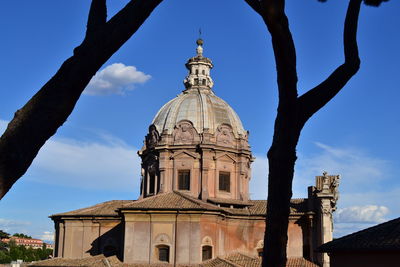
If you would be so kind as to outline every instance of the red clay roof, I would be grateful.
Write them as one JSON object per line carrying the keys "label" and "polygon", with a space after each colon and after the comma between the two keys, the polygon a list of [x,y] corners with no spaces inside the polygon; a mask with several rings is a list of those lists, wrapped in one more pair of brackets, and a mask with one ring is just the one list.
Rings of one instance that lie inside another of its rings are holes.
{"label": "red clay roof", "polygon": [[[266,212],[266,200],[251,200],[242,205],[239,208],[229,200],[222,204],[228,204],[228,202],[235,206],[232,208],[222,207],[224,206],[203,201],[180,192],[174,191],[134,201],[132,200],[116,200],[104,202],[93,206],[72,211],[52,215],[51,218],[58,217],[91,216],[111,216],[115,217],[119,216],[119,210],[193,210],[214,211],[218,211],[226,214],[242,216],[265,216]],[[306,199],[291,199],[291,215],[301,215],[308,211]],[[233,202],[242,204],[246,202],[235,200]]]}
{"label": "red clay roof", "polygon": [[72,211],[51,215],[50,217],[67,216],[118,216],[118,214],[117,209],[121,207],[125,204],[128,203],[133,202],[133,200],[113,200],[101,203],[88,207]]}
{"label": "red clay roof", "polygon": [[[80,259],[72,259],[56,258],[37,262],[27,265],[32,267],[37,266],[59,266],[82,267],[80,266],[95,267],[107,266],[118,267],[170,267],[174,266],[181,267],[261,267],[261,258],[249,256],[241,253],[235,253],[224,257],[219,257],[197,264],[179,264],[175,265],[162,263],[152,263],[154,264],[139,263],[128,264],[120,262],[116,256],[112,256],[107,258],[103,255],[99,255]],[[319,266],[303,258],[288,258],[286,267],[317,267]]]}
{"label": "red clay roof", "polygon": [[132,202],[124,204],[121,209],[143,209],[150,210],[148,209],[161,210],[220,210],[217,206],[213,205],[179,192],[174,191],[174,192],[165,193],[146,198]]}

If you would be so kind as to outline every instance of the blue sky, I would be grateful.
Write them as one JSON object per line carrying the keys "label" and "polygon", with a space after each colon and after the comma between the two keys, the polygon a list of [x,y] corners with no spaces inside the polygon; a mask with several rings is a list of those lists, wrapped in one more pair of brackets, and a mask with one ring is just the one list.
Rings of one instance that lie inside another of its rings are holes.
{"label": "blue sky", "polygon": [[[250,141],[256,160],[253,165],[253,177],[251,183],[251,195],[253,199],[266,198],[267,150],[271,142],[277,103],[276,77],[274,60],[269,35],[260,18],[242,0],[194,1],[165,0],[137,32],[104,66],[81,98],[69,119],[44,146],[28,171],[0,202],[0,228],[9,232],[21,232],[49,240],[53,232],[53,224],[47,216],[113,199],[136,199],[139,191],[139,160],[135,153],[141,146],[149,124],[160,107],[184,89],[182,81],[187,73],[183,63],[195,53],[195,42],[200,27],[204,41],[204,54],[212,59],[215,67],[212,72],[215,93],[229,103],[241,117],[244,127],[250,131]],[[341,176],[339,208],[335,217],[335,237],[400,216],[399,150],[400,122],[398,101],[400,78],[398,65],[400,54],[397,49],[400,45],[398,11],[400,7],[399,1],[391,1],[378,8],[362,6],[358,37],[362,68],[337,97],[312,118],[304,128],[298,147],[298,159],[293,189],[295,197],[306,197],[306,186],[314,185],[314,177],[324,171]],[[53,1],[49,0],[29,1],[1,1],[0,30],[2,34],[0,76],[1,80],[0,101],[0,133],[4,130],[14,113],[52,76],[83,38],[90,1]],[[302,1],[288,0],[287,11],[297,50],[299,85],[300,94],[324,80],[343,60],[341,37],[347,1],[332,1],[322,4],[314,0]],[[109,17],[125,4],[126,0],[108,1]]]}

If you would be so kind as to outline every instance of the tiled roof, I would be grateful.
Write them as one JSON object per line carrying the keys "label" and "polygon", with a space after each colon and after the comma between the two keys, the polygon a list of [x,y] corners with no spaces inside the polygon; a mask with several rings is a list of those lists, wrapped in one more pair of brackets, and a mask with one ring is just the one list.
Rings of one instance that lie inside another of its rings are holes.
{"label": "tiled roof", "polygon": [[318,267],[320,266],[316,264],[301,257],[296,257],[298,258],[288,258],[287,260],[286,267]]}
{"label": "tiled roof", "polygon": [[218,210],[220,209],[216,206],[194,198],[179,192],[173,191],[174,192],[165,193],[146,198],[136,201],[124,204],[120,209],[141,209],[172,210]]}
{"label": "tiled roof", "polygon": [[118,214],[117,210],[125,204],[128,203],[133,202],[133,200],[111,200],[113,201],[109,201],[97,204],[96,205],[80,209],[68,212],[61,213],[53,215],[49,217],[66,216],[117,216]]}
{"label": "tiled roof", "polygon": [[228,261],[225,259],[217,257],[217,258],[212,259],[204,262],[198,265],[201,267],[241,267],[233,263]]}
{"label": "tiled roof", "polygon": [[324,252],[349,251],[400,251],[400,218],[395,219],[360,231],[334,240],[323,245],[318,248],[319,251]]}
{"label": "tiled roof", "polygon": [[[173,191],[134,201],[132,200],[116,200],[104,202],[96,205],[68,212],[56,214],[51,216],[51,218],[65,216],[118,216],[118,210],[192,210],[215,211],[219,211],[227,214],[241,216],[265,216],[266,212],[266,200],[249,200],[248,202],[244,202],[239,200],[232,200],[210,199],[215,203],[219,202],[220,203],[225,202],[224,204],[232,203],[233,206],[238,205],[237,203],[248,203],[242,208],[229,208],[206,202],[177,191]],[[291,214],[304,214],[307,210],[307,201],[304,199],[291,199]]]}
{"label": "tiled roof", "polygon": [[116,256],[112,256],[107,258],[103,255],[99,255],[80,259],[73,259],[57,258],[45,260],[33,263],[28,265],[29,267],[44,266],[58,266],[79,267],[83,266],[90,267],[110,267],[108,266],[117,267],[122,267],[123,265]]}
{"label": "tiled roof", "polygon": [[[266,212],[267,202],[266,200],[251,200],[249,201],[250,205],[246,208],[242,209],[236,208],[221,208],[228,213],[235,215],[244,215],[261,216],[265,216]],[[291,215],[299,215],[303,214],[308,211],[306,199],[292,199],[291,202],[290,207]]]}
{"label": "tiled roof", "polygon": [[254,267],[258,267],[261,265],[261,261],[260,258],[256,257],[252,257],[241,253],[233,253],[235,254],[228,255],[225,259],[239,266]]}
{"label": "tiled roof", "polygon": [[253,204],[249,201],[246,201],[233,199],[215,198],[208,198],[207,201],[216,204],[227,204],[245,206],[249,206]]}
{"label": "tiled roof", "polygon": [[[235,253],[224,257],[219,257],[197,264],[179,264],[175,265],[162,263],[155,263],[151,264],[143,263],[134,263],[130,264],[122,263],[116,256],[106,257],[104,255],[100,255],[79,259],[72,259],[56,258],[37,262],[27,265],[31,267],[44,266],[59,266],[80,267],[84,266],[91,267],[110,267],[108,266],[117,267],[170,267],[174,266],[181,267],[261,267],[261,258],[249,256],[241,253]],[[317,267],[319,266],[303,258],[288,258],[286,267]]]}

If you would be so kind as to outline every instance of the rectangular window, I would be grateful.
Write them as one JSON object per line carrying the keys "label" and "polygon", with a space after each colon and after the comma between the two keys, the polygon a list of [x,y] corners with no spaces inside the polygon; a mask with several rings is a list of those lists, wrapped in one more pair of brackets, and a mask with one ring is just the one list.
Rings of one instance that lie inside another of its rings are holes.
{"label": "rectangular window", "polygon": [[159,261],[165,262],[169,262],[169,247],[167,246],[160,246],[158,247]]}
{"label": "rectangular window", "polygon": [[190,170],[179,170],[178,173],[178,190],[190,190]]}
{"label": "rectangular window", "polygon": [[207,245],[202,247],[202,261],[205,261],[212,258],[212,247]]}
{"label": "rectangular window", "polygon": [[155,192],[155,176],[154,174],[150,174],[149,177],[150,181],[149,182],[149,194],[154,194]]}
{"label": "rectangular window", "polygon": [[230,192],[230,173],[228,172],[219,172],[219,190],[222,191]]}

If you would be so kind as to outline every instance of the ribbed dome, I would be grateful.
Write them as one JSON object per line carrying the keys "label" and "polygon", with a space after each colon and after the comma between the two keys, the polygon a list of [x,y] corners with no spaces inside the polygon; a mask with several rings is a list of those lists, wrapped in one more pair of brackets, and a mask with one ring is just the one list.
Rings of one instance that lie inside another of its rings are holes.
{"label": "ribbed dome", "polygon": [[240,135],[244,137],[246,133],[238,116],[234,110],[224,101],[215,95],[211,90],[195,89],[185,91],[164,105],[159,111],[152,122],[161,134],[165,129],[170,133],[172,133],[176,124],[183,120],[189,120],[200,135],[207,128],[209,133],[213,134],[221,124],[226,124],[230,125],[236,138]]}

